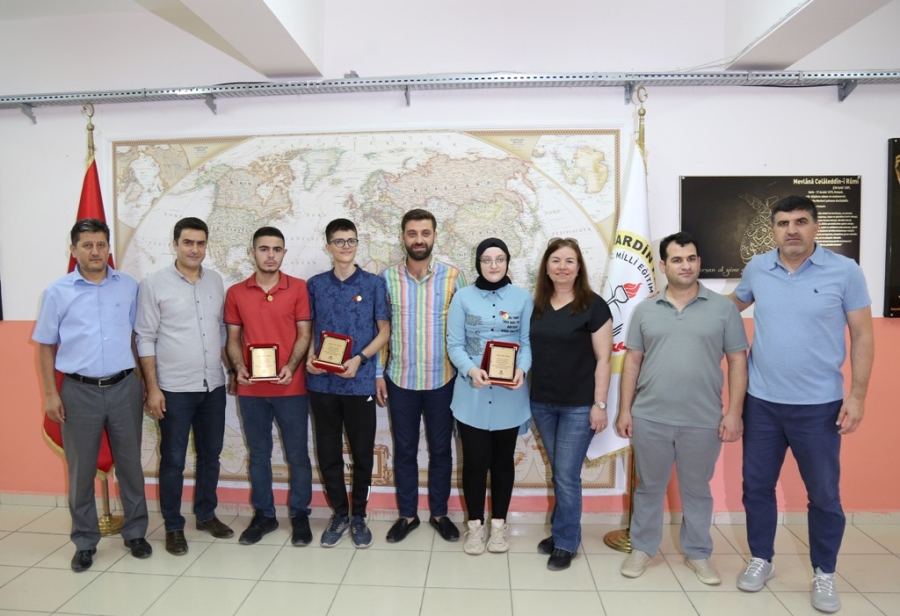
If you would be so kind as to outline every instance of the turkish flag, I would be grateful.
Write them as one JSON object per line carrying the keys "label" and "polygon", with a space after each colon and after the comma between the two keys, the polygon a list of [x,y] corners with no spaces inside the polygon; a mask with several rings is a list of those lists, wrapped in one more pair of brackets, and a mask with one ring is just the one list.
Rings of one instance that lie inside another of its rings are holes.
{"label": "turkish flag", "polygon": [[[85,175],[76,221],[88,218],[94,218],[105,222],[105,215],[96,163],[93,159]],[[63,444],[60,424],[53,421],[45,414],[44,421],[44,432],[45,438],[54,450],[63,455]],[[97,464],[98,475],[105,476],[112,468],[114,463],[107,433],[104,429]],[[68,272],[74,271],[76,264],[75,256],[70,256]],[[60,389],[64,374],[57,372],[57,388]],[[114,267],[112,252],[108,260],[109,266]]]}

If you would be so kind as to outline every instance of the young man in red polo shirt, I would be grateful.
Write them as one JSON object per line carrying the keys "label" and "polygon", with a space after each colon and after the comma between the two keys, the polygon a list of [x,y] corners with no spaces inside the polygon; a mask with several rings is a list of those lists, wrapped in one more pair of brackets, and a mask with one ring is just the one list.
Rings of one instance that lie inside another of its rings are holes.
{"label": "young man in red polo shirt", "polygon": [[[256,512],[250,524],[240,537],[240,544],[256,544],[264,535],[278,528],[272,486],[273,421],[278,422],[285,460],[289,466],[290,478],[289,508],[292,525],[292,545],[307,546],[312,539],[309,523],[312,472],[308,451],[308,406],[302,361],[310,343],[310,310],[306,282],[279,271],[286,251],[283,233],[273,227],[262,227],[254,233],[250,254],[255,262],[256,272],[247,280],[234,285],[226,292],[225,321],[227,328],[227,352],[238,381],[238,401],[249,458],[251,502]],[[252,363],[249,350],[251,346],[270,347],[277,344],[275,373],[272,381],[250,380]]]}

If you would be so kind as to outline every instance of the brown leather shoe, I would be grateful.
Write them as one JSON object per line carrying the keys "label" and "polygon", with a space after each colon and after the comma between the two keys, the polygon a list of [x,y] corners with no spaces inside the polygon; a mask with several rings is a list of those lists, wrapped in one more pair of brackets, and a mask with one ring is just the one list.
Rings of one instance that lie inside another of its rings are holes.
{"label": "brown leather shoe", "polygon": [[168,553],[178,556],[187,555],[188,547],[185,536],[183,531],[179,530],[177,531],[166,531],[166,549]]}
{"label": "brown leather shoe", "polygon": [[202,522],[198,520],[196,526],[197,530],[210,532],[208,533],[217,538],[229,538],[234,535],[234,531],[228,526],[222,522],[216,517],[214,517]]}

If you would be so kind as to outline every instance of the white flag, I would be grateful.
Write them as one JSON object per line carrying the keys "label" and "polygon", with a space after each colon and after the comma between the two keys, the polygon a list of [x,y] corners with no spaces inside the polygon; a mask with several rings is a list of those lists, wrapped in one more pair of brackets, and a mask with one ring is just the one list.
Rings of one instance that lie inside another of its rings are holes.
{"label": "white flag", "polygon": [[619,386],[625,352],[625,336],[631,313],[637,304],[655,291],[654,261],[650,241],[650,236],[646,173],[643,159],[637,146],[633,145],[625,180],[625,190],[602,296],[607,301],[613,317],[613,332],[612,373],[607,401],[608,409],[609,427],[593,438],[587,456],[590,460],[611,454],[629,446],[630,440],[617,437],[614,427],[618,412]]}

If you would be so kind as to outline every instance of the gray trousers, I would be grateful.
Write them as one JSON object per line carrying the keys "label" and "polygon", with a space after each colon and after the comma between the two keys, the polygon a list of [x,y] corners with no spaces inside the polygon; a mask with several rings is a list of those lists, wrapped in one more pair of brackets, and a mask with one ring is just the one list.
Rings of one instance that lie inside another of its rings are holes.
{"label": "gray trousers", "polygon": [[103,388],[64,377],[60,394],[65,410],[65,422],[62,426],[62,436],[68,469],[69,489],[69,505],[72,522],[71,538],[77,550],[89,550],[95,548],[100,539],[94,484],[103,429],[108,431],[123,506],[124,520],[120,533],[127,540],[144,537],[148,526],[148,517],[141,460],[142,411],[143,407],[141,384],[133,372],[117,384]]}
{"label": "gray trousers", "polygon": [[638,481],[634,496],[634,511],[630,527],[632,547],[652,555],[657,554],[662,538],[663,506],[674,462],[676,468],[683,513],[680,540],[682,553],[689,559],[706,559],[711,555],[713,547],[710,531],[713,509],[713,501],[709,486],[722,445],[717,429],[677,426],[669,425],[634,417],[632,442],[635,458]]}

